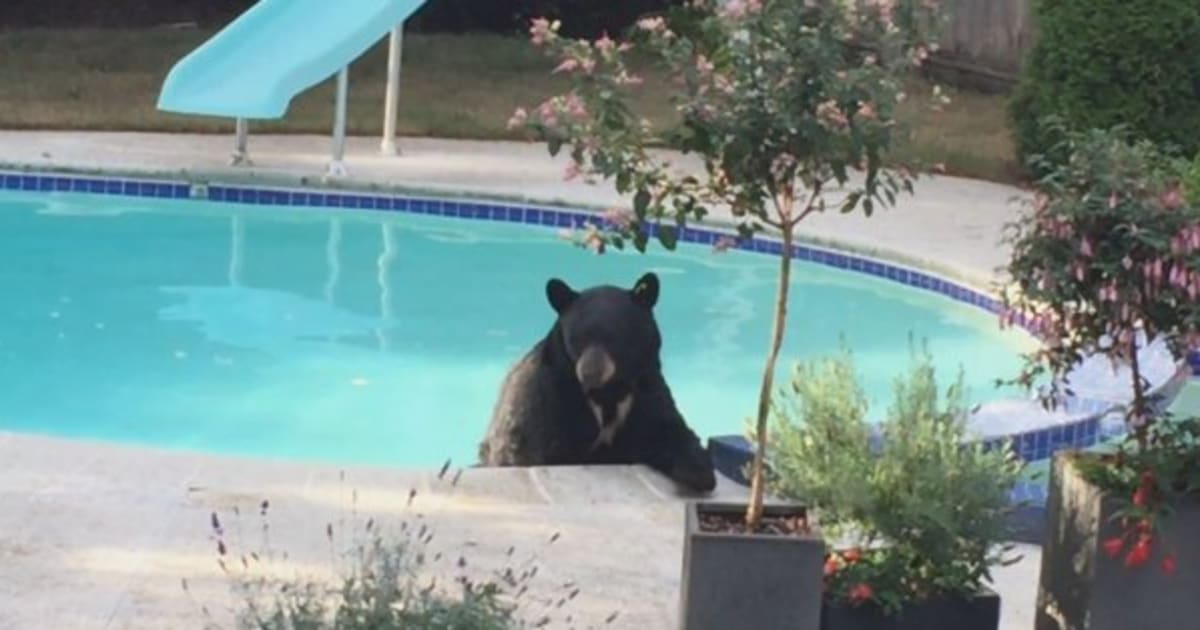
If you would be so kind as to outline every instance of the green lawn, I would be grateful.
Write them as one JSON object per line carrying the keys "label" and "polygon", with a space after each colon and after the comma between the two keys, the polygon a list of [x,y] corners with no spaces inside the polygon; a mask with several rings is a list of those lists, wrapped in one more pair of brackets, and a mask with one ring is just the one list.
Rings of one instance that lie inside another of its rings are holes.
{"label": "green lawn", "polygon": [[[157,112],[154,106],[162,81],[169,67],[211,35],[211,31],[150,29],[144,30],[25,30],[0,33],[0,128],[11,128],[231,132],[231,120],[176,116]],[[522,39],[485,35],[409,35],[405,42],[399,130],[404,135],[494,139],[516,137],[504,127],[515,106],[534,104],[563,86],[549,74],[550,63]],[[943,112],[929,112],[918,105],[921,99],[911,98],[904,115],[913,128],[913,137],[896,151],[899,159],[917,158],[927,163],[944,163],[951,173],[1004,181],[1014,180],[1013,147],[1006,129],[1003,97],[952,92],[953,103]],[[386,46],[382,42],[351,67],[350,131],[354,134],[379,134],[382,116]],[[253,124],[255,131],[329,133],[332,115],[333,83],[331,79],[297,98],[285,120]],[[654,88],[667,84],[651,76],[635,104],[641,113],[660,125],[670,123],[672,112],[662,91]],[[914,80],[914,95],[930,86]]]}

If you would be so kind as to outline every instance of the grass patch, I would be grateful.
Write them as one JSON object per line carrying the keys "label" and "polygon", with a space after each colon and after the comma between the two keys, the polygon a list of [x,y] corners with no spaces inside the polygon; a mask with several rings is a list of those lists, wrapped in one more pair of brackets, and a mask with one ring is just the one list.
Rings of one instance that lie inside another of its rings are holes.
{"label": "grass patch", "polygon": [[[172,65],[212,35],[212,31],[160,29],[116,30],[58,30],[32,29],[0,33],[0,128],[171,131],[231,133],[232,120],[181,116],[156,111],[155,105],[162,82]],[[399,130],[404,135],[490,139],[519,139],[504,126],[516,106],[528,106],[563,88],[565,84],[548,73],[552,65],[523,39],[490,35],[410,35],[405,40]],[[1001,181],[1015,181],[1017,170],[1006,121],[1004,97],[951,91],[952,104],[941,112],[927,111],[916,96],[930,86],[914,80],[913,97],[905,107],[904,120],[913,127],[913,137],[896,148],[897,158],[944,164],[949,173]],[[381,42],[352,65],[348,124],[351,135],[375,135],[381,132],[386,66],[386,42]],[[252,122],[252,131],[282,133],[330,133],[335,85],[332,77],[295,98],[285,120]],[[635,100],[635,109],[658,125],[668,125],[674,115],[664,92],[653,88],[667,84],[651,75],[643,92]]]}

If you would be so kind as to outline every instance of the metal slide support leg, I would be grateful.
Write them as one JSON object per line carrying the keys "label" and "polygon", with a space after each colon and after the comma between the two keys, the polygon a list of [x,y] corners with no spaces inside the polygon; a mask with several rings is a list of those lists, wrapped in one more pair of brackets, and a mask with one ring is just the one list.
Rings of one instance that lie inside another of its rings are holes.
{"label": "metal slide support leg", "polygon": [[396,142],[396,132],[400,81],[401,55],[403,39],[403,24],[394,27],[390,34],[388,62],[387,67],[387,82],[385,96],[385,108],[381,152],[385,155],[393,156],[399,154]]}
{"label": "metal slide support leg", "polygon": [[344,160],[345,154],[347,114],[348,80],[348,66],[341,68],[337,76],[337,89],[333,138],[333,156],[328,168],[328,175],[336,177],[346,176],[348,172]]}
{"label": "metal slide support leg", "polygon": [[235,124],[235,149],[231,157],[231,165],[237,166],[241,165],[250,166],[251,162],[248,155],[247,144],[248,146],[248,120],[241,118],[237,118]]}

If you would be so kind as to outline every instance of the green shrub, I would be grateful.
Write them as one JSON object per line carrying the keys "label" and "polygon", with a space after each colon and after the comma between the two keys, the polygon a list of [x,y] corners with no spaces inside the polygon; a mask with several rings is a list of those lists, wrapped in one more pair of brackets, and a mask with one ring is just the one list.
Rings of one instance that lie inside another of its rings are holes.
{"label": "green shrub", "polygon": [[979,444],[965,444],[967,410],[961,376],[942,399],[928,354],[915,355],[911,370],[896,382],[894,400],[881,427],[882,440],[872,446],[866,403],[848,353],[838,357],[796,367],[790,386],[777,405],[773,425],[773,489],[782,496],[799,500],[813,507],[829,539],[845,541],[848,546],[830,555],[826,563],[827,593],[836,603],[875,603],[893,612],[914,601],[937,596],[976,594],[995,563],[1006,561],[1007,515],[1011,512],[1010,493],[1023,468],[1010,449],[986,450]]}
{"label": "green shrub", "polygon": [[420,579],[418,570],[425,561],[423,554],[414,551],[410,541],[392,543],[377,535],[355,555],[353,568],[332,584],[321,580],[280,579],[247,573],[234,579],[234,588],[244,604],[237,614],[238,628],[265,630],[381,630],[394,629],[417,630],[514,630],[520,626],[514,615],[515,607],[503,600],[501,588],[495,583],[475,584],[464,579],[453,592],[438,591],[436,582]]}
{"label": "green shrub", "polygon": [[[271,544],[269,533],[275,531],[267,515],[269,502],[260,504],[258,529],[262,538],[256,543],[242,537],[244,512],[234,507],[234,525],[227,531],[216,511],[211,514],[209,538],[215,543],[217,562],[233,595],[231,602],[218,608],[203,604],[199,606],[208,630],[231,627],[248,630],[517,630],[529,628],[569,627],[574,616],[569,605],[582,590],[571,581],[556,586],[539,579],[540,562],[536,554],[517,554],[514,548],[492,550],[500,565],[467,556],[465,551],[449,551],[457,546],[435,548],[433,526],[419,513],[407,512],[416,518],[400,520],[399,527],[388,527],[372,518],[360,521],[356,490],[349,508],[353,519],[327,523],[324,529],[329,555],[329,570],[299,561]],[[457,484],[457,475],[449,482],[440,475],[437,482],[450,490]],[[182,589],[198,605],[188,580],[182,580]],[[411,509],[416,492],[412,490],[406,511]],[[484,547],[472,545],[476,552],[484,552]],[[547,544],[552,544],[559,538],[557,532]]]}
{"label": "green shrub", "polygon": [[1189,204],[1195,207],[1200,207],[1200,153],[1198,153],[1192,163],[1190,167],[1184,175],[1184,186],[1185,196]]}
{"label": "green shrub", "polygon": [[[1051,151],[1062,139],[1056,132],[1041,125],[1044,116],[1059,115],[1074,129],[1106,128],[1126,123],[1137,135],[1159,143],[1176,145],[1192,156],[1200,147],[1200,21],[1200,3],[1195,0],[1038,0],[1034,10],[1039,39],[1029,53],[1023,75],[1009,108],[1021,160]],[[1066,155],[1054,155],[1054,161],[1061,163]],[[1031,166],[1037,176],[1045,173]]]}

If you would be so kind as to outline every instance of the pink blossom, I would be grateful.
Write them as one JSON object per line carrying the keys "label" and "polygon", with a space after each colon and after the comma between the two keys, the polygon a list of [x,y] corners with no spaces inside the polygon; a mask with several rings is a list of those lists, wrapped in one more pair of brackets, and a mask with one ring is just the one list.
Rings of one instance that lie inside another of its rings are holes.
{"label": "pink blossom", "polygon": [[618,52],[624,53],[629,51],[633,49],[633,44],[629,42],[622,42],[617,48]]}
{"label": "pink blossom", "polygon": [[1182,267],[1177,265],[1173,265],[1168,276],[1168,283],[1175,288],[1184,288],[1186,285],[1187,276]]}
{"label": "pink blossom", "polygon": [[818,105],[815,113],[820,120],[827,125],[836,128],[843,128],[848,125],[849,121],[845,114],[841,110],[836,102],[832,100],[828,100]]}
{"label": "pink blossom", "polygon": [[1101,288],[1100,291],[1099,296],[1102,301],[1111,302],[1116,302],[1118,298],[1118,292],[1116,286],[1110,282],[1109,284]]}
{"label": "pink blossom", "polygon": [[751,13],[755,13],[762,10],[762,4],[761,0],[726,0],[725,5],[720,14],[727,19],[737,19]]}
{"label": "pink blossom", "polygon": [[662,17],[648,17],[638,20],[637,25],[638,28],[645,31],[657,33],[662,32],[666,30],[666,24]]}
{"label": "pink blossom", "polygon": [[622,70],[613,80],[619,85],[628,85],[632,86],[641,85],[644,81],[642,77],[635,74],[631,74],[624,70]]}
{"label": "pink blossom", "polygon": [[547,100],[538,106],[538,115],[542,124],[547,127],[555,127],[558,123],[558,115],[553,101]]}
{"label": "pink blossom", "polygon": [[714,71],[714,64],[704,55],[702,54],[697,56],[695,62],[696,70],[702,75],[706,75]]}
{"label": "pink blossom", "polygon": [[633,224],[633,214],[627,209],[614,207],[607,210],[603,213],[604,220],[620,230],[628,229]]}
{"label": "pink blossom", "polygon": [[1176,209],[1182,206],[1184,202],[1183,194],[1180,188],[1176,186],[1171,188],[1162,194],[1159,200],[1166,209]]}
{"label": "pink blossom", "polygon": [[509,130],[525,125],[528,119],[528,112],[522,107],[518,107],[508,121],[507,126]]}
{"label": "pink blossom", "polygon": [[557,21],[551,22],[545,18],[537,18],[532,21],[529,31],[533,45],[542,45],[554,37],[561,24]]}
{"label": "pink blossom", "polygon": [[1094,254],[1093,246],[1091,240],[1086,235],[1082,240],[1080,246],[1080,254],[1085,258],[1092,258]]}
{"label": "pink blossom", "polygon": [[596,40],[594,44],[595,48],[603,53],[608,53],[612,51],[616,48],[615,42],[605,33],[602,37]]}
{"label": "pink blossom", "polygon": [[563,102],[563,107],[569,115],[578,119],[586,119],[589,113],[586,104],[576,93],[573,92],[566,95]]}
{"label": "pink blossom", "polygon": [[880,16],[884,23],[889,25],[894,23],[894,13],[896,0],[873,0],[878,8]]}
{"label": "pink blossom", "polygon": [[790,169],[796,164],[796,158],[789,153],[782,153],[775,158],[772,163],[770,169],[772,177],[778,182],[782,182],[790,177]]}
{"label": "pink blossom", "polygon": [[1119,203],[1120,198],[1117,192],[1113,191],[1110,195],[1108,202],[1109,209],[1115,209]]}
{"label": "pink blossom", "polygon": [[713,83],[717,90],[727,95],[732,95],[736,90],[734,83],[726,74],[713,74]]}
{"label": "pink blossom", "polygon": [[575,58],[571,57],[563,60],[551,73],[573,72],[580,67],[580,61]]}
{"label": "pink blossom", "polygon": [[877,114],[875,109],[871,103],[862,103],[859,107],[857,113],[857,117],[869,120],[873,120],[877,118]]}
{"label": "pink blossom", "polygon": [[734,238],[727,236],[721,236],[713,243],[714,251],[718,253],[723,253],[736,246],[737,242]]}
{"label": "pink blossom", "polygon": [[571,181],[578,178],[581,173],[581,169],[579,163],[573,160],[571,160],[567,165],[563,176],[564,181]]}

